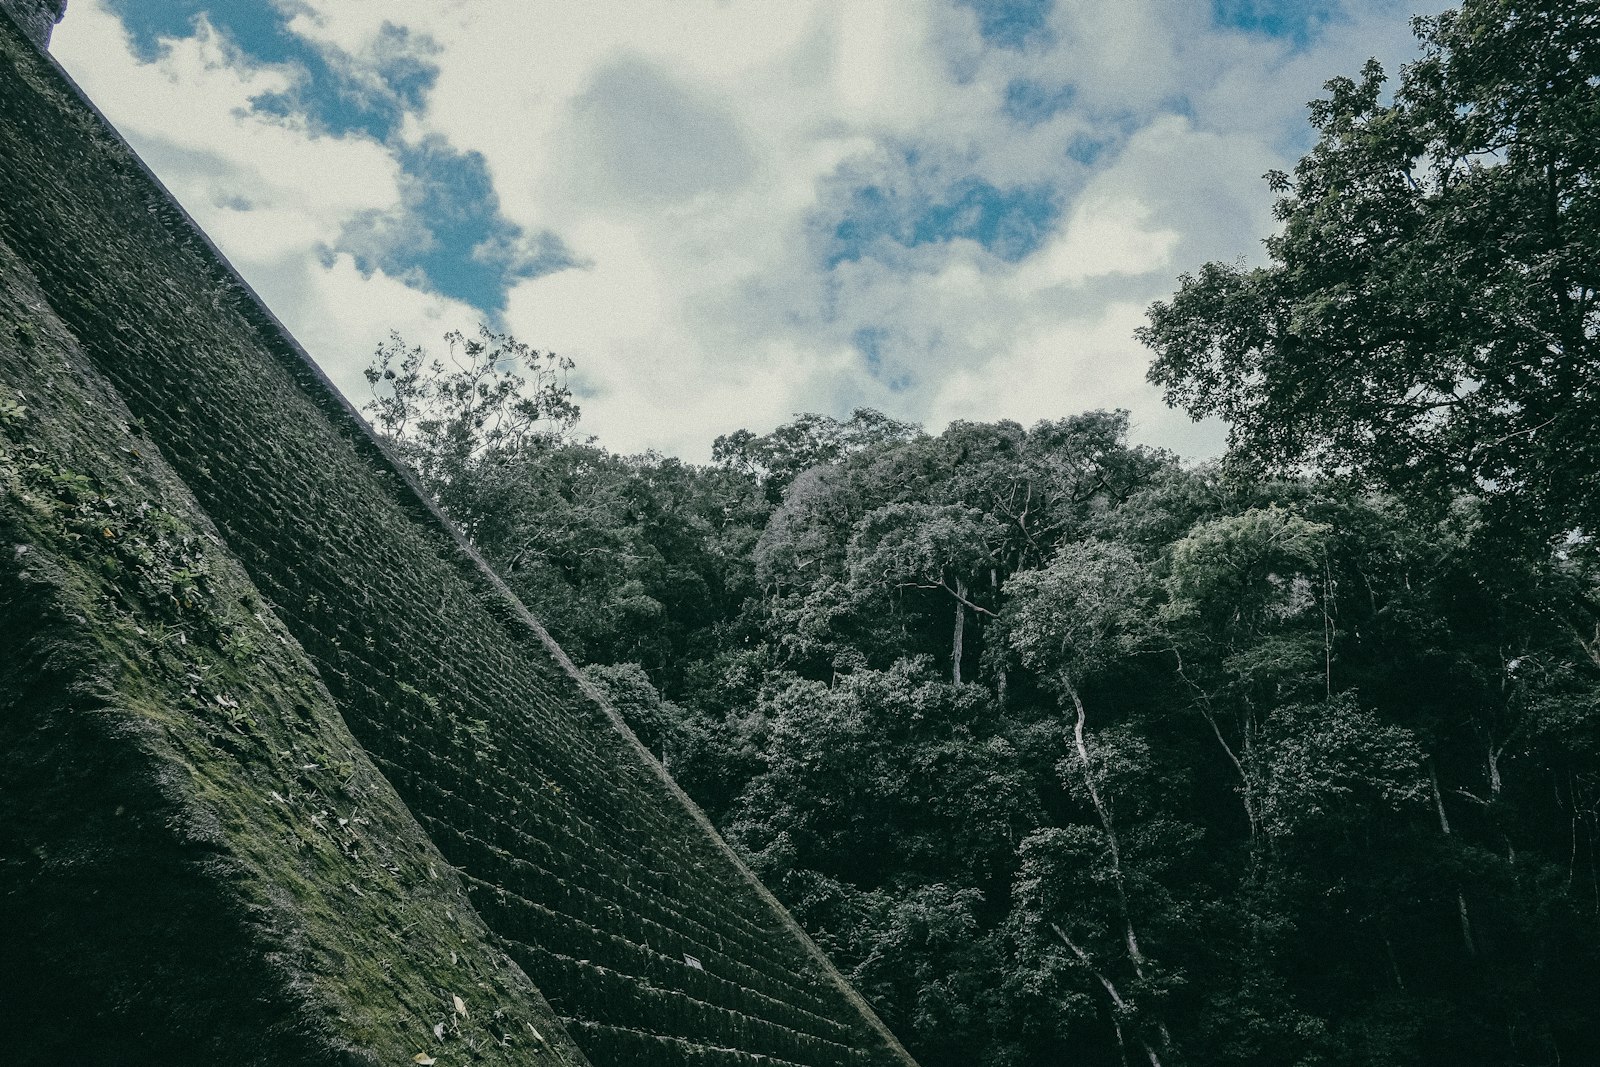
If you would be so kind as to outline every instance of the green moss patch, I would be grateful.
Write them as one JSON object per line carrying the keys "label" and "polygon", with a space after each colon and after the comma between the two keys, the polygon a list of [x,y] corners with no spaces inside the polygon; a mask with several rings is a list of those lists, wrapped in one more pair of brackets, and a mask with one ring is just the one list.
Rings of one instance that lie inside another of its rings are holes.
{"label": "green moss patch", "polygon": [[115,394],[88,365],[10,249],[0,245],[0,620],[7,655],[0,670],[0,924],[11,942],[0,979],[0,1003],[26,1063],[413,1063],[584,1063],[539,993],[488,937],[459,880],[352,737],[312,665]]}

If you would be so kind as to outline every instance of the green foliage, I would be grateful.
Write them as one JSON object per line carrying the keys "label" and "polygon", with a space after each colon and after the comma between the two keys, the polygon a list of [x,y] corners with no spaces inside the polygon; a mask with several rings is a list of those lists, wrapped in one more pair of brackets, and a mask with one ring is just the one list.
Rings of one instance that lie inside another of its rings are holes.
{"label": "green foliage", "polygon": [[1018,575],[1011,584],[1012,601],[1007,614],[1009,642],[1026,666],[1042,672],[1060,671],[1074,682],[1137,650],[1149,616],[1148,581],[1136,557],[1124,546],[1097,540],[1064,544],[1049,566]]}
{"label": "green foliage", "polygon": [[957,505],[938,505],[898,502],[877,508],[858,521],[846,551],[850,581],[863,588],[881,586],[887,589],[938,588],[954,593],[952,583],[962,581],[957,577],[978,575],[995,561],[997,548],[1004,532],[998,520],[978,510]]}
{"label": "green foliage", "polygon": [[1140,338],[1157,353],[1149,375],[1176,405],[1229,419],[1234,460],[1258,469],[1287,470],[1305,459],[1442,503],[1460,491],[1486,496],[1497,524],[1547,534],[1600,528],[1600,436],[1593,431],[1600,418],[1600,319],[1596,313],[1600,219],[1594,196],[1600,164],[1594,129],[1600,106],[1600,43],[1593,0],[1469,0],[1458,10],[1415,22],[1423,55],[1404,68],[1392,97],[1385,97],[1382,69],[1370,61],[1358,78],[1334,78],[1310,113],[1320,139],[1291,175],[1269,174],[1283,230],[1266,241],[1272,265],[1257,270],[1213,263],[1184,278],[1173,300],[1153,305]]}
{"label": "green foliage", "polygon": [[685,788],[701,795],[712,794],[731,760],[726,724],[697,708],[688,708],[664,698],[641,666],[634,663],[592,664],[582,669],[587,678],[622,715],[631,729]]}
{"label": "green foliage", "polygon": [[991,633],[1003,609],[1011,575],[1049,560],[1060,545],[1085,532],[1093,521],[1171,462],[1168,457],[1126,444],[1126,413],[1096,412],[1024,429],[1016,424],[953,424],[940,435],[885,443],[807,472],[792,483],[755,546],[756,578],[764,591],[765,627],[790,665],[811,676],[825,677],[839,653],[857,654],[883,668],[902,656],[923,654],[978,665],[997,651]]}
{"label": "green foliage", "polygon": [[1330,528],[1273,505],[1201,523],[1173,547],[1168,579],[1169,613],[1174,618],[1223,607],[1229,617],[1206,620],[1214,626],[1242,626],[1256,632],[1269,619],[1289,619],[1301,614],[1312,600],[1308,588],[1314,579],[1320,579]]}
{"label": "green foliage", "polygon": [[1382,722],[1372,711],[1359,707],[1351,693],[1314,705],[1288,705],[1275,709],[1265,722],[1261,745],[1261,775],[1266,784],[1262,802],[1263,827],[1271,834],[1286,837],[1301,833],[1347,833],[1421,801],[1426,787],[1422,752],[1413,735],[1403,727]]}
{"label": "green foliage", "polygon": [[[1313,481],[1248,482],[1209,467],[1188,472],[1120,443],[1120,419],[1099,414],[1033,428],[958,424],[942,435],[881,442],[799,475],[773,506],[755,474],[646,457],[619,459],[590,444],[532,442],[448,487],[481,547],[591,664],[586,671],[928,1065],[1118,1062],[1125,1053],[1196,1064],[1456,1062],[1589,1047],[1580,970],[1600,959],[1595,912],[1582,876],[1600,843],[1594,566],[1581,544],[1556,555],[1510,556],[1469,500],[1442,513]],[[965,613],[972,674],[958,685],[941,669],[957,604]],[[1473,937],[1471,953],[1460,935],[1462,900]]]}
{"label": "green foliage", "polygon": [[756,435],[746,429],[718,437],[713,446],[714,463],[757,478],[772,503],[778,503],[787,487],[802,473],[874,447],[909,439],[921,432],[917,426],[895,420],[874,409],[859,408],[843,423],[826,415],[805,412],[767,435]]}
{"label": "green foliage", "polygon": [[433,492],[463,477],[471,466],[498,452],[516,452],[536,440],[561,438],[570,432],[580,416],[565,379],[573,363],[552,353],[541,353],[511,337],[480,325],[477,336],[469,338],[457,330],[446,334],[447,361],[433,357],[421,346],[409,347],[397,333],[378,346],[364,373],[374,396],[362,409],[370,413],[379,432],[392,442]]}
{"label": "green foliage", "polygon": [[[843,423],[809,413],[769,434],[720,437],[713,466],[618,455],[548,434],[467,448],[434,490],[586,670],[927,1067],[1087,1064],[1551,1064],[1600,1058],[1593,1006],[1600,973],[1600,565],[1592,536],[1516,537],[1508,508],[1529,505],[1544,534],[1593,523],[1584,498],[1555,502],[1541,484],[1576,493],[1595,474],[1590,453],[1565,451],[1573,469],[1541,483],[1545,427],[1528,433],[1531,340],[1478,345],[1474,322],[1453,325],[1453,370],[1437,371],[1438,331],[1384,342],[1414,310],[1428,324],[1455,290],[1436,263],[1481,222],[1450,214],[1518,174],[1522,140],[1476,162],[1429,157],[1452,121],[1480,140],[1504,115],[1438,108],[1437,84],[1480,78],[1460,58],[1531,50],[1530,18],[1563,41],[1566,13],[1481,4],[1422,26],[1430,50],[1389,105],[1373,69],[1314,110],[1324,140],[1284,190],[1286,228],[1264,273],[1205,267],[1145,331],[1175,399],[1235,419],[1235,461],[1192,469],[1126,442],[1126,413],[1090,413],[1035,425],[957,423],[935,436],[864,410]],[[1393,405],[1451,392],[1459,399],[1418,419]],[[1507,295],[1478,261],[1473,302]],[[1295,477],[1293,463],[1326,458],[1340,477]],[[1243,460],[1248,451],[1284,461],[1273,479]],[[1505,365],[1510,378],[1458,379]]]}

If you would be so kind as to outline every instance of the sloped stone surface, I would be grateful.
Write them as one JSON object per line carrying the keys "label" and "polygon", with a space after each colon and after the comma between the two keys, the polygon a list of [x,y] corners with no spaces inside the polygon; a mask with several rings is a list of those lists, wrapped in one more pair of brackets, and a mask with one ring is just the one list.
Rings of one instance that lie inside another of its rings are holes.
{"label": "sloped stone surface", "polygon": [[576,1042],[597,1064],[678,1063],[910,1064],[910,1058],[607,706],[588,692],[560,650],[425,500],[321,375],[130,152],[55,69],[0,20],[0,237],[15,250],[92,371],[105,377],[141,432],[160,450],[332,697],[350,731],[451,865],[497,942],[544,993]]}
{"label": "sloped stone surface", "polygon": [[482,1063],[584,1063],[549,1006],[484,928],[462,883],[352,737],[307,656],[260,596],[194,500],[114,392],[84,356],[10,248],[0,242],[0,698],[0,1018],[7,1060],[43,1064],[341,1064],[409,1062],[419,1053]]}

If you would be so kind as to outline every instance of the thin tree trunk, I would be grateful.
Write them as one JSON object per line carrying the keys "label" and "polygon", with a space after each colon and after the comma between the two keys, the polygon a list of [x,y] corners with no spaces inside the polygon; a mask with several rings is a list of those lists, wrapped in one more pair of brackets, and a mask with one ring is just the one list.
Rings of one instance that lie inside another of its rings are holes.
{"label": "thin tree trunk", "polygon": [[[1572,774],[1569,770],[1568,775],[1570,810],[1571,808],[1570,829],[1569,870],[1566,882],[1569,891],[1574,881],[1578,846],[1576,832],[1578,821],[1577,801]],[[1557,797],[1559,805],[1559,787],[1557,787]]]}
{"label": "thin tree trunk", "polygon": [[1259,823],[1251,793],[1251,783],[1244,767],[1222,733],[1214,715],[1209,708],[1202,703],[1201,712],[1240,779],[1240,796],[1247,818],[1250,840],[1254,841],[1258,834]]}
{"label": "thin tree trunk", "polygon": [[1391,971],[1397,990],[1403,994],[1406,990],[1405,984],[1391,940],[1387,932],[1381,928],[1381,919],[1380,922],[1380,932]]}
{"label": "thin tree trunk", "polygon": [[[1128,1012],[1128,1005],[1111,980],[1095,966],[1087,953],[1071,939],[1059,925],[1052,923],[1051,928],[1060,940],[1079,961],[1102,985],[1113,1005],[1114,1010],[1113,1021],[1119,1046],[1123,1045],[1123,1034],[1116,1016]],[[1147,1055],[1152,1067],[1162,1067],[1158,1052],[1147,1043],[1140,1039],[1140,1045]]]}
{"label": "thin tree trunk", "polygon": [[[1083,769],[1085,785],[1105,834],[1112,863],[1113,877],[1124,920],[1126,945],[1134,972],[1142,980],[1145,976],[1145,958],[1140,947],[1132,917],[1121,860],[1121,847],[1109,810],[1095,785],[1086,738],[1086,709],[1075,686],[1063,676],[1061,681],[1074,705],[1075,712],[1074,741]],[[1164,1049],[1171,1051],[1174,1044],[1164,1021],[1155,1023]],[[1141,1041],[1156,1067],[1161,1063],[1155,1051]]]}
{"label": "thin tree trunk", "polygon": [[1430,757],[1428,765],[1431,786],[1436,805],[1436,809],[1442,833],[1449,837],[1452,833],[1442,801],[1442,797],[1438,783],[1435,765]]}
{"label": "thin tree trunk", "polygon": [[962,680],[961,675],[966,610],[965,603],[968,597],[968,590],[964,580],[956,578],[956,599],[952,659],[952,676],[954,685],[960,685]]}
{"label": "thin tree trunk", "polygon": [[1083,771],[1085,786],[1106,838],[1116,887],[1127,927],[1127,942],[1136,971],[1142,975],[1143,959],[1132,924],[1122,869],[1120,844],[1109,810],[1105,804],[1095,783],[1092,764],[1086,741],[1086,709],[1076,688],[1068,682],[1063,682],[1075,709],[1074,743]]}
{"label": "thin tree trunk", "polygon": [[1329,608],[1329,604],[1332,598],[1332,586],[1331,573],[1325,554],[1325,569],[1323,598],[1321,606],[1324,626],[1325,678],[1325,696],[1331,699],[1331,666],[1333,623]]}
{"label": "thin tree trunk", "polygon": [[[1476,949],[1471,927],[1470,915],[1463,888],[1458,885],[1458,914],[1464,949],[1469,956],[1476,957]],[[1428,764],[1431,785],[1442,833],[1449,838],[1452,833],[1443,803],[1435,766],[1430,757]]]}
{"label": "thin tree trunk", "polygon": [[1259,822],[1251,793],[1251,783],[1242,762],[1226,739],[1211,707],[1209,697],[1199,685],[1189,678],[1185,670],[1181,652],[1175,647],[1171,649],[1177,660],[1178,675],[1194,692],[1196,697],[1195,704],[1210,727],[1223,752],[1239,777],[1241,802],[1246,814],[1250,838],[1253,844],[1258,835]]}
{"label": "thin tree trunk", "polygon": [[1476,956],[1475,940],[1472,933],[1470,917],[1467,903],[1463,890],[1458,888],[1458,911],[1462,936],[1465,950],[1469,956]]}

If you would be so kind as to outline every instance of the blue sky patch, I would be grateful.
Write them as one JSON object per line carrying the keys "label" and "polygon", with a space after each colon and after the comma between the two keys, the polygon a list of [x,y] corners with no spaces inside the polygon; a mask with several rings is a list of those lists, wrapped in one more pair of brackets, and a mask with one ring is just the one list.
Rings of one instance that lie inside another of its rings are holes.
{"label": "blue sky patch", "polygon": [[396,136],[407,113],[422,109],[438,75],[433,42],[385,24],[371,51],[357,61],[338,51],[326,52],[288,28],[296,9],[290,0],[108,0],[128,31],[136,54],[147,62],[159,57],[162,39],[191,36],[201,15],[251,62],[294,66],[305,73],[290,91],[260,94],[251,101],[257,113],[284,118],[303,117],[315,131],[334,136],[366,136],[386,145],[401,169],[402,206],[396,211],[366,211],[346,226],[334,250],[350,252],[363,272],[381,269],[412,286],[463,301],[492,316],[505,308],[508,288],[520,280],[574,265],[573,256],[555,233],[530,234],[504,218],[484,157],[475,152],[461,152],[438,136],[410,146]]}
{"label": "blue sky patch", "polygon": [[148,63],[159,55],[161,37],[180,38],[193,35],[196,18],[204,14],[246,53],[262,62],[281,63],[297,59],[304,48],[287,29],[288,16],[276,5],[266,0],[209,0],[203,3],[196,0],[107,0],[108,6],[119,17],[131,38],[136,55]]}
{"label": "blue sky patch", "polygon": [[336,135],[365,134],[383,142],[394,133],[406,111],[421,107],[438,74],[429,58],[435,49],[430,41],[413,39],[404,29],[386,25],[375,49],[374,79],[358,78],[331,57],[288,28],[293,8],[266,0],[108,0],[129,33],[136,55],[149,62],[159,54],[161,38],[191,36],[201,15],[244,55],[257,63],[294,65],[305,72],[305,79],[290,92],[261,94],[251,102],[259,111],[273,115],[303,114],[317,129]]}
{"label": "blue sky patch", "polygon": [[1020,49],[1048,37],[1048,17],[1054,6],[1054,0],[956,0],[974,11],[978,18],[980,33],[989,44],[1002,48]]}
{"label": "blue sky patch", "polygon": [[1048,187],[1002,189],[978,178],[965,178],[932,195],[905,196],[874,183],[851,190],[841,218],[833,227],[826,266],[862,258],[877,241],[887,239],[907,248],[965,238],[973,240],[1001,259],[1013,263],[1036,249],[1049,234],[1061,211],[1058,199]]}
{"label": "blue sky patch", "polygon": [[352,253],[363,272],[380,269],[411,284],[462,301],[491,314],[504,310],[507,290],[520,280],[575,266],[575,260],[556,234],[545,232],[530,235],[501,215],[498,197],[482,154],[458,151],[441,138],[431,137],[414,146],[398,144],[393,150],[405,173],[402,179],[403,209],[398,213],[367,212],[342,233],[338,249]]}
{"label": "blue sky patch", "polygon": [[1329,5],[1308,0],[1212,0],[1212,18],[1216,25],[1291,41],[1298,47],[1306,47],[1330,20]]}
{"label": "blue sky patch", "polygon": [[1076,87],[1070,84],[1054,86],[1027,79],[1015,79],[1008,84],[1002,109],[1008,118],[1025,126],[1035,126],[1071,106],[1077,96]]}

